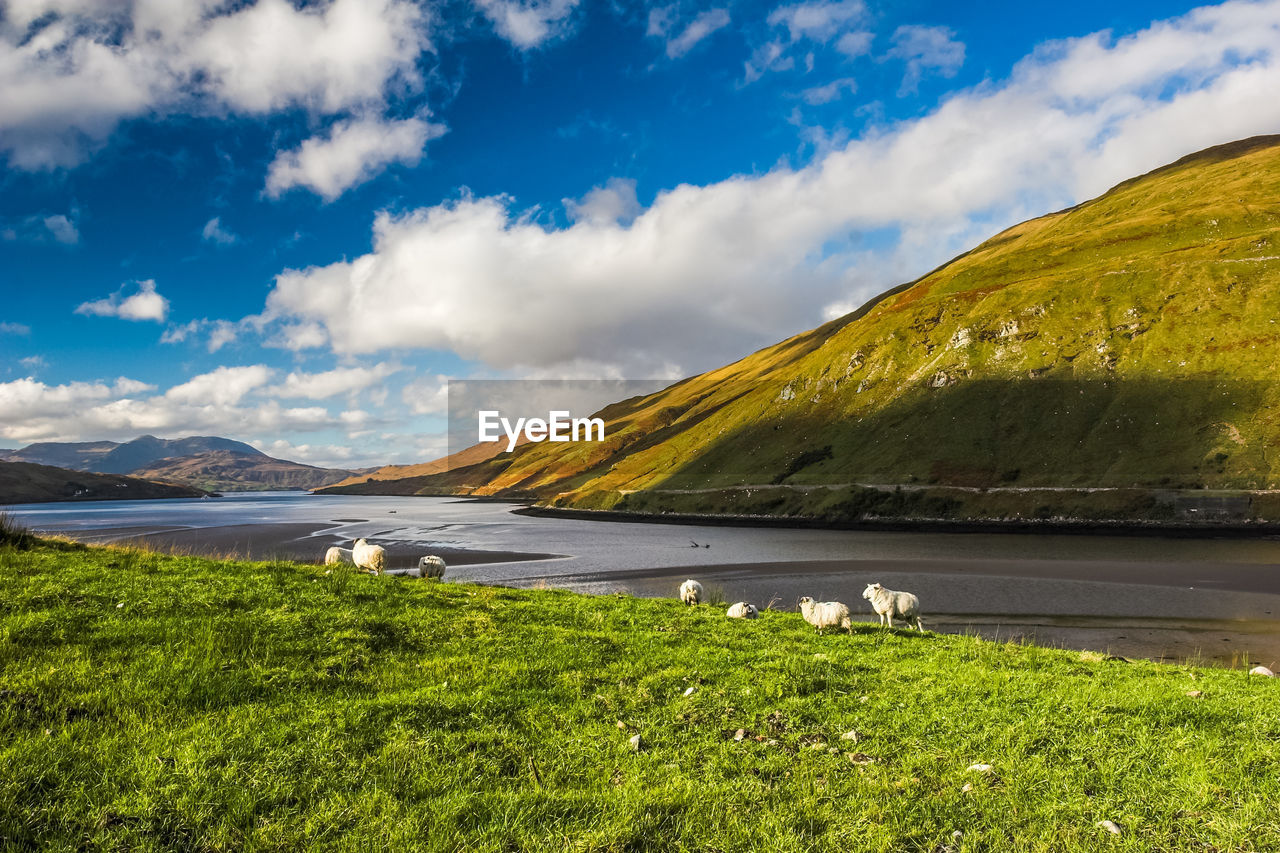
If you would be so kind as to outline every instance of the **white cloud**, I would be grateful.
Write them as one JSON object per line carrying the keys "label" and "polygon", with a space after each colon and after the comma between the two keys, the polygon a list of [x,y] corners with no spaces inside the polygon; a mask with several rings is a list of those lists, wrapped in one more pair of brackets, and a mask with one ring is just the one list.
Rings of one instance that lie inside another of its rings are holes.
{"label": "white cloud", "polygon": [[698,14],[679,34],[669,39],[666,45],[666,53],[669,58],[677,58],[689,52],[696,44],[730,23],[730,13],[725,9],[711,9]]}
{"label": "white cloud", "polygon": [[898,27],[892,38],[893,46],[886,56],[904,60],[907,68],[898,94],[902,96],[916,92],[919,83],[926,72],[935,72],[946,78],[953,77],[963,64],[965,57],[965,44],[954,39],[954,33],[946,27],[909,25]]}
{"label": "white cloud", "polygon": [[31,330],[29,326],[20,323],[4,321],[6,322],[0,322],[0,334],[7,334],[24,336],[29,335]]}
{"label": "white cloud", "polygon": [[822,2],[802,3],[775,8],[769,15],[766,21],[773,26],[784,25],[792,42],[808,39],[823,43],[828,41],[852,23],[861,21],[866,15],[866,4],[861,0],[843,0],[839,2]]}
{"label": "white cloud", "polygon": [[416,379],[404,387],[401,396],[402,400],[413,414],[424,415],[445,416],[448,411],[448,377],[441,375]]}
{"label": "white cloud", "polygon": [[34,356],[25,357],[19,360],[19,363],[25,368],[29,370],[37,370],[47,366],[46,360],[41,355],[32,355]]}
{"label": "white cloud", "polygon": [[66,215],[58,214],[43,218],[43,224],[57,242],[67,245],[73,245],[79,243],[80,235],[77,227]]}
{"label": "white cloud", "polygon": [[126,284],[108,297],[83,303],[75,309],[75,313],[87,315],[114,317],[132,321],[147,321],[164,322],[168,312],[169,301],[158,292],[154,280],[136,281],[137,291],[125,297]]}
{"label": "white cloud", "polygon": [[299,7],[286,0],[268,0],[231,4],[211,0],[111,2],[68,0],[26,0],[8,3],[0,23],[0,152],[7,152],[11,166],[27,170],[75,165],[109,137],[121,120],[151,115],[240,113],[257,115],[298,107],[317,115],[333,115],[381,104],[390,87],[422,84],[416,61],[430,47],[426,7],[409,0],[338,0]]}
{"label": "white cloud", "polygon": [[868,31],[854,31],[843,34],[836,42],[836,49],[849,58],[856,58],[869,53],[873,42],[874,34]]}
{"label": "white cloud", "polygon": [[204,434],[274,434],[348,428],[349,417],[330,414],[322,405],[287,407],[263,395],[276,372],[263,365],[223,367],[195,377],[160,394],[154,385],[125,378],[114,381],[77,382],[51,386],[29,377],[0,385],[0,438],[21,442],[102,439],[130,440],[144,433],[169,435]]}
{"label": "white cloud", "polygon": [[562,200],[568,217],[574,221],[582,221],[600,224],[628,224],[643,211],[637,199],[636,181],[631,179],[612,178],[604,186],[595,188],[584,196],[581,201],[570,199]]}
{"label": "white cloud", "polygon": [[[259,323],[320,326],[337,354],[369,353],[397,348],[446,349],[497,368],[557,370],[587,362],[640,374],[673,363],[686,370],[705,369],[821,321],[825,306],[852,303],[917,274],[1016,221],[1090,197],[1116,183],[1209,145],[1276,130],[1280,118],[1280,1],[1205,7],[1113,43],[1105,33],[1047,45],[1018,65],[1009,79],[960,92],[920,119],[877,127],[799,168],[779,168],[702,187],[683,185],[662,193],[629,224],[583,216],[565,229],[538,224],[502,198],[472,198],[375,219],[371,252],[356,259],[279,274]],[[879,235],[870,247],[858,242],[866,231]]]}
{"label": "white cloud", "polygon": [[402,369],[399,365],[382,362],[370,367],[360,367],[340,368],[320,373],[290,372],[283,383],[270,389],[271,395],[289,399],[298,398],[327,399],[338,395],[361,391],[371,387]]}
{"label": "white cloud", "polygon": [[229,245],[233,244],[237,241],[237,237],[223,226],[219,217],[214,217],[207,222],[202,229],[201,236],[204,241],[213,243],[219,245]]}
{"label": "white cloud", "polygon": [[840,78],[822,86],[812,87],[801,92],[801,98],[811,105],[827,104],[842,98],[845,92],[854,93],[857,89],[856,81],[852,78]]}
{"label": "white cloud", "polygon": [[519,49],[526,50],[539,47],[552,39],[565,35],[569,31],[572,13],[578,4],[578,0],[474,0],[475,4],[491,23],[498,34]]}
{"label": "white cloud", "polygon": [[394,120],[364,118],[336,123],[326,138],[316,137],[305,140],[299,148],[278,153],[270,165],[266,182],[266,193],[274,198],[294,187],[305,187],[330,202],[347,190],[371,179],[393,162],[416,166],[428,141],[445,133],[444,126],[416,118]]}

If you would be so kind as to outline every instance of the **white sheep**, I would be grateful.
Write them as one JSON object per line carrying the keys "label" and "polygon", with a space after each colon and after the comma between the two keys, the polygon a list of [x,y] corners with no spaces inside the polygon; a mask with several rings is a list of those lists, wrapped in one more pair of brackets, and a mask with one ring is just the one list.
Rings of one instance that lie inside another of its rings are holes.
{"label": "white sheep", "polygon": [[874,583],[867,586],[863,593],[863,598],[869,601],[879,616],[881,625],[892,627],[894,618],[900,618],[909,624],[914,619],[917,629],[924,632],[919,614],[920,610],[918,597],[913,594],[886,589],[879,583]]}
{"label": "white sheep", "polygon": [[799,606],[805,620],[816,628],[820,634],[828,627],[838,627],[843,628],[852,633],[852,627],[849,608],[844,604],[836,601],[824,602],[815,602],[810,596],[800,599]]}
{"label": "white sheep", "polygon": [[682,583],[679,589],[680,600],[687,605],[691,606],[699,604],[704,594],[703,586],[697,581],[692,579],[688,579]]}
{"label": "white sheep", "polygon": [[419,559],[418,567],[422,578],[429,578],[442,579],[446,569],[446,564],[444,560],[438,556],[432,555],[424,556]]}
{"label": "white sheep", "polygon": [[324,558],[324,565],[353,565],[354,561],[352,554],[352,550],[335,546],[329,548],[326,552]]}
{"label": "white sheep", "polygon": [[368,543],[366,539],[362,538],[355,542],[352,551],[353,562],[359,567],[376,574],[382,574],[386,566],[386,553],[383,547]]}
{"label": "white sheep", "polygon": [[727,615],[729,618],[750,619],[754,619],[758,617],[758,611],[755,605],[745,602],[737,602],[728,608]]}

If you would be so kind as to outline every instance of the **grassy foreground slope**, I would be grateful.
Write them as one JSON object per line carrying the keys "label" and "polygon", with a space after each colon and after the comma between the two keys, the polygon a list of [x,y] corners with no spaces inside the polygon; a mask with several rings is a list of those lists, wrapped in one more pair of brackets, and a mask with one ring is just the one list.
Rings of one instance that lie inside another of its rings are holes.
{"label": "grassy foreground slope", "polygon": [[[728,621],[719,608],[685,609],[676,602],[376,578],[290,563],[240,563],[45,542],[23,550],[0,547],[0,847],[7,849],[227,850],[254,849],[935,851],[962,830],[964,851],[1111,850],[1264,850],[1280,848],[1278,682],[1233,671],[1125,662],[967,638],[858,628],[853,635],[817,636],[796,614],[767,612],[755,623]],[[1117,838],[1096,826],[1104,819],[1124,828]],[[994,765],[990,776],[967,770],[975,762]]]}
{"label": "grassy foreground slope", "polygon": [[917,281],[897,288],[857,312],[648,397],[610,407],[609,439],[601,445],[529,445],[486,464],[425,478],[415,485],[425,493],[447,491],[533,496],[562,506],[658,509],[691,501],[660,496],[751,484],[788,487],[857,483],[985,487],[1101,487],[1263,489],[1280,487],[1280,393],[1280,207],[1280,137],[1261,137],[1211,149],[1118,186],[1095,200],[1012,227]]}

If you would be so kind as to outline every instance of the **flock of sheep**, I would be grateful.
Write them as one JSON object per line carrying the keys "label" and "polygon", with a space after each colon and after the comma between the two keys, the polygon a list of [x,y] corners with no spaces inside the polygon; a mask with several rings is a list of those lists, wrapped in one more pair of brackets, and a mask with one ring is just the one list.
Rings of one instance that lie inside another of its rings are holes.
{"label": "flock of sheep", "polygon": [[[878,582],[867,586],[863,593],[863,598],[870,602],[880,619],[880,625],[892,627],[894,619],[901,619],[909,624],[914,621],[916,629],[923,632],[918,598],[914,594],[886,589]],[[806,596],[798,602],[804,619],[821,633],[828,628],[841,628],[853,632],[849,606],[837,601],[817,602]],[[690,578],[682,583],[679,590],[679,596],[682,602],[691,606],[700,604],[705,593],[702,584]],[[758,610],[755,605],[745,602],[737,602],[729,607],[726,615],[730,618],[754,619],[758,617]]]}
{"label": "flock of sheep", "polygon": [[[355,541],[352,548],[331,547],[325,552],[324,565],[353,565],[365,571],[380,575],[386,570],[386,552],[382,546],[369,543],[366,539],[362,538]],[[420,557],[417,568],[420,577],[431,579],[443,579],[447,564],[441,557],[433,555]]]}
{"label": "flock of sheep", "polygon": [[[863,594],[879,616],[881,625],[892,627],[894,619],[906,621],[909,626],[913,619],[917,630],[923,631],[918,598],[914,594],[886,589],[878,582],[867,586]],[[352,548],[330,547],[324,555],[324,565],[351,565],[375,574],[383,574],[386,568],[386,550],[362,538],[355,541]],[[817,602],[806,596],[798,602],[804,619],[821,633],[828,628],[841,628],[853,632],[849,606],[837,601]],[[418,575],[423,578],[443,579],[446,568],[445,561],[438,556],[428,555],[419,558]],[[689,578],[680,585],[679,594],[681,602],[691,606],[700,604],[705,594],[702,584]],[[760,610],[753,604],[741,601],[730,606],[726,614],[729,618],[756,619]]]}

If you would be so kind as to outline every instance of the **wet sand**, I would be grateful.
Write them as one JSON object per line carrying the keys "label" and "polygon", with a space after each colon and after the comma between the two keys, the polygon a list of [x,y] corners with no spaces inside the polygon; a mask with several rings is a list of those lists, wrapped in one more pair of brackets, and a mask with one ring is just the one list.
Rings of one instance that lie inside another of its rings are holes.
{"label": "wet sand", "polygon": [[762,564],[703,565],[522,579],[520,586],[556,585],[597,593],[621,591],[644,596],[674,596],[679,583],[689,576],[701,580],[710,595],[728,604],[742,599],[778,610],[794,610],[801,595],[846,602],[859,621],[874,623],[877,618],[860,594],[868,583],[879,581],[891,588],[911,590],[920,596],[926,628],[942,632],[975,634],[988,639],[1103,652],[1128,657],[1180,662],[1195,660],[1225,665],[1261,662],[1275,669],[1280,662],[1280,569],[1260,564],[1185,565],[1114,561],[1028,560],[956,560],[825,560]]}
{"label": "wet sand", "polygon": [[[351,539],[324,532],[339,529],[337,524],[295,523],[274,523],[201,527],[138,527],[82,530],[69,535],[80,541],[98,544],[134,544],[161,552],[191,554],[228,559],[267,560],[277,559],[319,563],[330,546],[352,547]],[[514,562],[554,558],[562,555],[454,548],[431,545],[428,550],[416,543],[378,539],[387,551],[388,568],[401,569],[416,567],[420,557],[428,552],[440,556],[451,566]],[[363,519],[334,519],[338,522],[363,521]]]}

